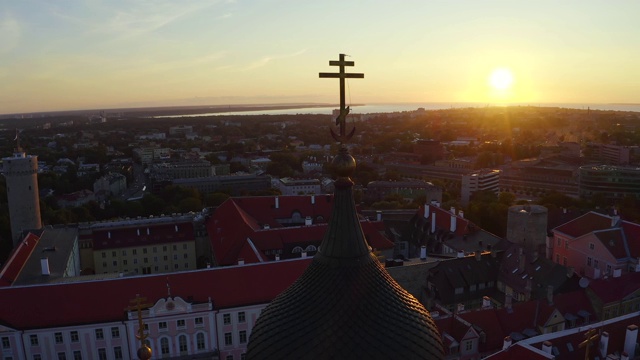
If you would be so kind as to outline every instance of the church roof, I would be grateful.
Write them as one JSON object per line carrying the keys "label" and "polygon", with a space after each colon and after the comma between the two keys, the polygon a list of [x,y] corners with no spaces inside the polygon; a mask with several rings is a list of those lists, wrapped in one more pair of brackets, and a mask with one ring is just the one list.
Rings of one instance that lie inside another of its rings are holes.
{"label": "church roof", "polygon": [[298,359],[302,358],[339,359],[365,358],[430,359],[444,358],[440,334],[428,311],[411,295],[396,283],[373,255],[365,240],[355,209],[351,181],[345,177],[336,181],[333,214],[321,245],[310,266],[296,282],[267,306],[253,328],[247,351],[247,359]]}

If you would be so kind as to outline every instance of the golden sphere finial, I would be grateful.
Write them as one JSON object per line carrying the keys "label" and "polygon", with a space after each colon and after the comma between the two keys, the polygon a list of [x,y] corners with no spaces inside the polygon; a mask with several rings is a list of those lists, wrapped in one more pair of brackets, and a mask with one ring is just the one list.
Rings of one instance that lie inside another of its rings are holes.
{"label": "golden sphere finial", "polygon": [[356,162],[354,158],[349,154],[348,149],[344,146],[342,146],[339,151],[338,155],[333,159],[332,164],[332,168],[335,175],[339,178],[349,178],[355,172],[356,166]]}
{"label": "golden sphere finial", "polygon": [[145,344],[137,350],[137,355],[140,360],[147,360],[151,359],[152,355],[152,350],[148,345]]}

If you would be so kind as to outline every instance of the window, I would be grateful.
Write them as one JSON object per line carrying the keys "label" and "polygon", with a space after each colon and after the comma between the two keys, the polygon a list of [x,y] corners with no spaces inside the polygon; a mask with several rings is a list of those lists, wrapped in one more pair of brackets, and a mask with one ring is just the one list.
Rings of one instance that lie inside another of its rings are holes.
{"label": "window", "polygon": [[232,333],[229,332],[224,334],[224,342],[226,346],[234,345],[233,344]]}
{"label": "window", "polygon": [[243,344],[247,342],[247,335],[246,330],[243,330],[239,332],[239,341],[242,345]]}
{"label": "window", "polygon": [[556,254],[556,263],[559,264],[560,262],[560,255],[558,254]]}
{"label": "window", "polygon": [[157,263],[158,261],[158,257],[156,256],[154,256],[154,263]]}
{"label": "window", "polygon": [[203,333],[198,333],[196,336],[196,337],[197,350],[204,350],[205,348],[205,337]]}
{"label": "window", "polygon": [[119,332],[119,328],[117,327],[112,327],[111,330],[111,334],[112,338],[119,338],[120,336]]}
{"label": "window", "polygon": [[599,268],[599,261],[596,259],[593,260],[594,268]]}
{"label": "window", "polygon": [[561,246],[561,238],[557,238],[557,245],[558,247]]}
{"label": "window", "polygon": [[167,250],[167,246],[163,246],[163,252],[166,252]]}
{"label": "window", "polygon": [[122,256],[127,256],[127,254],[126,250],[122,250]]}
{"label": "window", "polygon": [[186,252],[183,256],[184,259],[187,259],[188,258],[188,254]]}
{"label": "window", "polygon": [[565,240],[565,249],[568,249],[569,247],[569,241],[567,240]]}
{"label": "window", "polygon": [[167,329],[167,322],[159,322],[158,326],[160,331],[166,331]]}
{"label": "window", "polygon": [[196,327],[203,326],[204,324],[203,317],[198,317],[196,318],[195,319],[195,323]]}
{"label": "window", "polygon": [[123,261],[123,265],[127,265],[128,263],[128,262],[125,258]]}
{"label": "window", "polygon": [[107,360],[106,348],[99,348],[98,351],[98,359],[101,360]]}
{"label": "window", "polygon": [[567,257],[563,257],[563,265],[566,266],[567,266]]}
{"label": "window", "polygon": [[145,257],[143,260],[145,260],[142,262],[147,263],[148,263],[148,258]]}
{"label": "window", "polygon": [[117,255],[116,256],[116,251],[112,251],[112,257],[116,257]]}
{"label": "window", "polygon": [[173,260],[178,260],[178,256],[179,255],[175,254],[174,253]]}
{"label": "window", "polygon": [[612,272],[612,266],[608,264],[606,266],[606,270],[607,274],[611,274]]}
{"label": "window", "polygon": [[183,244],[183,250],[187,250],[187,244]]}
{"label": "window", "polygon": [[107,263],[105,262],[102,263],[103,267],[107,267]]}
{"label": "window", "polygon": [[174,251],[177,251],[177,245],[173,245],[172,248]]}
{"label": "window", "polygon": [[2,337],[2,348],[5,349],[9,349],[10,347],[10,342],[8,337]]}
{"label": "window", "polygon": [[188,350],[187,345],[187,339],[186,335],[180,335],[178,339],[179,345],[179,350],[181,354],[186,354]]}
{"label": "window", "polygon": [[113,266],[117,266],[117,261],[114,260],[113,262]]}
{"label": "window", "polygon": [[157,253],[157,247],[153,247],[153,253]]}
{"label": "window", "polygon": [[137,249],[133,249],[132,251],[133,255],[137,255]]}
{"label": "window", "polygon": [[163,258],[164,261],[168,261],[168,256],[166,255],[164,255]]}
{"label": "window", "polygon": [[589,243],[589,248],[590,250],[594,250],[595,248],[595,244],[593,243]]}
{"label": "window", "polygon": [[168,355],[169,353],[169,340],[166,338],[162,338],[160,342],[161,352],[162,355]]}
{"label": "window", "polygon": [[229,314],[224,314],[223,317],[223,323],[226,325],[231,323],[231,315]]}
{"label": "window", "polygon": [[39,354],[34,354],[33,356],[33,360],[41,360],[41,355]]}
{"label": "window", "polygon": [[39,345],[38,336],[36,335],[30,335],[30,342],[31,346],[37,346]]}
{"label": "window", "polygon": [[234,359],[233,355],[227,355],[225,359],[228,360],[234,360]]}
{"label": "window", "polygon": [[95,333],[96,340],[100,340],[104,339],[103,329],[97,329],[96,328]]}
{"label": "window", "polygon": [[102,258],[106,258],[106,252],[102,252],[102,254],[101,252]]}
{"label": "window", "polygon": [[76,360],[82,360],[82,358],[81,351],[77,350],[73,352],[73,359]]}
{"label": "window", "polygon": [[185,263],[184,266],[185,269],[188,269],[189,267],[188,263]]}
{"label": "window", "polygon": [[177,264],[174,264],[174,269],[178,269],[179,268],[179,264],[175,263]]}
{"label": "window", "polygon": [[66,360],[66,353],[64,352],[59,352],[57,355],[58,360]]}
{"label": "window", "polygon": [[56,345],[57,344],[62,344],[63,342],[63,336],[61,332],[56,332],[54,335]]}
{"label": "window", "polygon": [[238,322],[240,323],[244,323],[246,321],[245,312],[238,312],[237,319],[238,317]]}
{"label": "window", "polygon": [[465,351],[469,351],[472,350],[473,346],[472,347],[473,343],[472,341],[468,340],[469,341],[465,341]]}
{"label": "window", "polygon": [[137,264],[138,263],[138,259],[136,258],[133,259],[133,264]]}
{"label": "window", "polygon": [[587,257],[587,266],[591,266],[592,264],[592,259],[591,257]]}
{"label": "window", "polygon": [[184,328],[185,326],[185,320],[183,319],[179,320],[177,320],[177,327],[180,328]]}
{"label": "window", "polygon": [[123,358],[122,348],[119,346],[115,347],[114,348],[114,359],[117,360],[122,360]]}
{"label": "window", "polygon": [[146,248],[141,249],[143,250],[143,254],[147,254],[147,248]]}
{"label": "window", "polygon": [[242,353],[241,356],[240,360],[246,360],[246,353]]}

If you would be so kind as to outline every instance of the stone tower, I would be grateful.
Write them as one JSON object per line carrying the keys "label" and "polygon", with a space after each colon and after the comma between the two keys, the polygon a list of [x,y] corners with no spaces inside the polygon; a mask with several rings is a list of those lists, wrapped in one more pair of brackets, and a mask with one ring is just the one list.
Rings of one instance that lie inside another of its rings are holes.
{"label": "stone tower", "polygon": [[37,156],[31,155],[26,155],[19,147],[12,157],[3,158],[3,174],[6,179],[6,183],[12,238],[14,247],[21,239],[21,235],[24,230],[39,229],[42,227],[40,210],[37,173],[38,169]]}

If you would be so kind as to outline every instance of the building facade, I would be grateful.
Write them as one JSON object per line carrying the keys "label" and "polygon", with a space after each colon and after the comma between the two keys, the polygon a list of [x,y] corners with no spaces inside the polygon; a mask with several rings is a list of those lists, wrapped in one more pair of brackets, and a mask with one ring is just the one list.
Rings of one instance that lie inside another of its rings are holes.
{"label": "building facade", "polygon": [[500,170],[483,169],[483,170],[472,172],[462,176],[461,193],[461,202],[463,206],[468,205],[471,197],[475,192],[482,191],[490,191],[498,194],[499,188]]}
{"label": "building facade", "polygon": [[602,195],[608,199],[619,200],[629,195],[640,199],[640,168],[636,167],[629,167],[602,165],[594,166],[590,165],[580,167],[579,172],[579,192],[581,197],[586,198],[591,198],[596,195]]}

